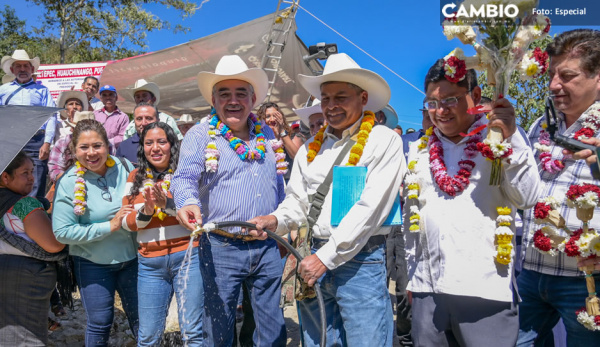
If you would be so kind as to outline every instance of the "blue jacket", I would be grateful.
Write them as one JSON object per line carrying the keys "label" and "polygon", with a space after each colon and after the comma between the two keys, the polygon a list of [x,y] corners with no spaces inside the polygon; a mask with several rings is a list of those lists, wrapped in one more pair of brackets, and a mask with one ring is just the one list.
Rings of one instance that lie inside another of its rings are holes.
{"label": "blue jacket", "polygon": [[[112,167],[108,168],[105,176],[111,201],[107,201],[102,195],[103,191],[98,184],[99,175],[88,170],[83,176],[86,182],[87,206],[84,214],[80,216],[74,214],[74,190],[76,177],[75,166],[70,167],[57,183],[52,218],[53,230],[59,242],[70,245],[69,249],[70,255],[79,256],[98,264],[115,264],[128,261],[137,256],[136,234],[122,229],[112,232],[110,230],[110,221],[121,207],[128,175],[128,170],[124,167],[119,159],[114,157],[116,164]],[[131,171],[132,164],[125,160]]]}

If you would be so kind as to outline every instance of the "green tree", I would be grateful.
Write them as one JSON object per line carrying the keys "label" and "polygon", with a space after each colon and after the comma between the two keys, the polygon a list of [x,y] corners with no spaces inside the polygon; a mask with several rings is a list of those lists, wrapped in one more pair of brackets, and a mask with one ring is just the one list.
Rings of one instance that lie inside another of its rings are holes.
{"label": "green tree", "polygon": [[[514,104],[517,120],[517,124],[527,130],[536,119],[543,115],[545,104],[545,99],[548,94],[549,77],[547,72],[538,78],[524,81],[520,78],[519,74],[516,70],[511,77],[511,81],[507,98]],[[478,78],[478,82],[482,89],[482,95],[493,98],[493,88],[487,84],[487,73],[481,73]],[[553,37],[547,36],[544,38],[533,42],[529,48],[532,49],[539,47],[544,51],[548,44],[553,41]]]}
{"label": "green tree", "polygon": [[[57,48],[59,63],[71,62],[67,58],[70,51],[74,60],[98,60],[117,59],[136,51],[131,49],[147,49],[146,37],[148,32],[160,30],[173,30],[173,32],[188,32],[189,28],[178,25],[172,27],[169,21],[163,20],[142,7],[149,4],[161,5],[167,9],[172,8],[178,11],[184,19],[193,15],[198,8],[193,2],[185,0],[37,0],[27,0],[44,8],[45,12],[41,28],[35,29],[36,33],[52,39]],[[55,36],[46,35],[49,32],[55,32]],[[53,59],[46,62],[55,62]],[[83,48],[87,48],[87,54]]]}

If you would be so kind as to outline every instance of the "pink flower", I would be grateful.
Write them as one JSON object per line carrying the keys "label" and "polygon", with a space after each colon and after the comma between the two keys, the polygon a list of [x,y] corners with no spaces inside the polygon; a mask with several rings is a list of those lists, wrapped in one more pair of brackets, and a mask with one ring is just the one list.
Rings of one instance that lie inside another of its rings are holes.
{"label": "pink flower", "polygon": [[83,215],[84,213],[84,207],[82,206],[78,205],[74,207],[74,213],[77,215]]}
{"label": "pink flower", "polygon": [[244,146],[240,146],[236,149],[236,153],[239,155],[243,155],[245,153],[246,149],[245,150]]}

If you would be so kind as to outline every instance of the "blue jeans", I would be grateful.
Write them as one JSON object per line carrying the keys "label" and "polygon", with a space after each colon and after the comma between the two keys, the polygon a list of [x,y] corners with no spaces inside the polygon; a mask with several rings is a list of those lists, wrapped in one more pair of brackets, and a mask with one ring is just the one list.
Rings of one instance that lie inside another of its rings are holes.
{"label": "blue jeans", "polygon": [[236,307],[240,293],[242,282],[246,283],[250,295],[256,326],[253,337],[254,346],[286,346],[286,336],[283,312],[279,306],[280,290],[280,285],[283,268],[276,242],[270,238],[264,241],[238,241],[212,234],[203,233],[201,240],[201,249],[200,253],[202,277],[204,282],[205,298],[205,311],[204,328],[205,345],[230,347],[233,341],[235,316]]}
{"label": "blue jeans", "polygon": [[115,290],[119,293],[132,333],[137,338],[138,327],[137,258],[118,264],[98,264],[81,257],[73,256],[75,277],[80,291],[82,303],[86,312],[87,322],[85,338],[86,347],[97,346],[107,346],[114,315],[114,300]]}
{"label": "blue jeans", "polygon": [[202,279],[200,272],[198,256],[198,247],[193,247],[191,253],[191,258],[184,268],[181,267],[186,251],[182,251],[157,257],[144,257],[138,254],[138,281],[139,327],[138,346],[160,346],[170,303],[174,292],[178,305],[178,316],[183,340],[186,346],[203,346],[202,330],[204,295]]}
{"label": "blue jeans", "polygon": [[[392,346],[394,333],[393,326],[393,315],[389,293],[386,284],[386,273],[384,243],[373,250],[359,252],[353,259],[333,270],[328,270],[318,281],[324,298],[327,324],[327,346]],[[302,319],[302,330],[305,346],[319,346],[321,326],[317,298],[299,301],[299,306]],[[313,247],[312,254],[317,251]]]}
{"label": "blue jeans", "polygon": [[[552,276],[525,269],[523,269],[517,279],[519,291],[522,301],[519,306],[520,329],[517,346],[543,346],[547,336],[552,337],[551,330],[562,317],[567,333],[567,346],[596,346],[600,344],[600,332],[588,330],[577,321],[576,311],[585,307],[585,299],[588,295],[584,277]],[[596,274],[595,278],[596,288],[600,288],[600,278]]]}

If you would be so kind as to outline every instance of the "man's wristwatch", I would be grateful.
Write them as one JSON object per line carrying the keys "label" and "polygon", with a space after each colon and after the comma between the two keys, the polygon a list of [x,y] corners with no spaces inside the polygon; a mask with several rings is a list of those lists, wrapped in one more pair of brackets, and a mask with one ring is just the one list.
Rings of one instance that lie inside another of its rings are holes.
{"label": "man's wristwatch", "polygon": [[282,130],[284,131],[280,132],[279,136],[282,137],[288,136],[288,132],[286,130]]}

